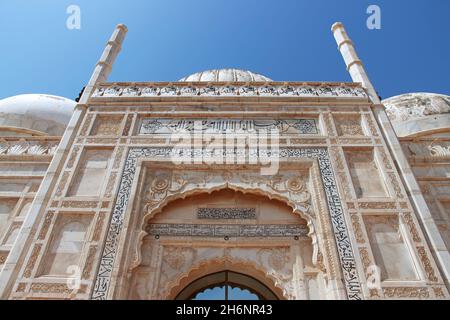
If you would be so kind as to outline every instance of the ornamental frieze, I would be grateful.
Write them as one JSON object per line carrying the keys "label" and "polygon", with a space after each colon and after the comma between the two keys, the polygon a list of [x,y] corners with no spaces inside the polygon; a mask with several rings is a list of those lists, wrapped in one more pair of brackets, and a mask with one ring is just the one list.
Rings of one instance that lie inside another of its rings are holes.
{"label": "ornamental frieze", "polygon": [[360,99],[368,101],[368,97],[363,88],[346,84],[328,85],[287,85],[283,84],[257,85],[238,84],[222,85],[218,84],[212,85],[205,83],[190,85],[176,83],[168,85],[153,83],[155,84],[132,84],[128,85],[116,84],[108,84],[97,87],[91,97],[94,98],[111,97],[115,98],[140,97],[222,97],[231,97],[235,96],[248,97],[292,97],[315,98],[347,98]]}

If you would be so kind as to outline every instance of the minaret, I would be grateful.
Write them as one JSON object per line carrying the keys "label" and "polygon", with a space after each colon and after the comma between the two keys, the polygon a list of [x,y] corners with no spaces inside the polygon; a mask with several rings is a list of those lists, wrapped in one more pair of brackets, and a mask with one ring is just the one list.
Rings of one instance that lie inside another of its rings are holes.
{"label": "minaret", "polygon": [[52,191],[57,182],[62,167],[66,159],[85,114],[88,106],[88,101],[96,84],[106,81],[116,57],[119,52],[127,30],[126,25],[117,25],[100,58],[94,69],[91,77],[82,94],[79,102],[76,106],[74,112],[45,175],[19,233],[0,274],[0,299],[6,299],[16,279],[28,251],[32,243],[35,234],[51,196]]}
{"label": "minaret", "polygon": [[446,247],[438,228],[427,204],[417,181],[410,166],[407,158],[403,152],[401,145],[385,110],[368,76],[362,63],[357,54],[353,44],[346,31],[342,23],[338,22],[333,25],[331,29],[338,45],[338,49],[342,55],[348,70],[354,82],[359,82],[368,93],[373,104],[372,109],[393,157],[396,159],[395,164],[397,169],[402,173],[401,177],[411,200],[415,207],[418,218],[428,238],[431,250],[438,263],[445,282],[448,288],[450,281],[450,255]]}
{"label": "minaret", "polygon": [[353,81],[361,83],[368,93],[373,103],[380,104],[381,102],[371,82],[370,81],[362,63],[357,54],[352,41],[350,39],[342,23],[338,22],[332,25],[332,31],[335,39],[338,45],[338,49],[342,55],[347,66],[347,70],[350,74]]}

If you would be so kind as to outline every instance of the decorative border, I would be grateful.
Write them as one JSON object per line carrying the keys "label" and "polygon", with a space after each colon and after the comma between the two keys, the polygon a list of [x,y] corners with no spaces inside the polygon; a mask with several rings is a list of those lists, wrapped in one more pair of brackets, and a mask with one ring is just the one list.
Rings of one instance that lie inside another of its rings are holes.
{"label": "decorative border", "polygon": [[[358,276],[354,254],[336,182],[327,150],[323,148],[280,148],[280,158],[310,158],[318,160],[322,180],[325,190],[326,198],[331,218],[334,233],[348,297],[351,300],[362,300],[362,294],[361,285]],[[106,299],[110,286],[113,269],[124,220],[124,216],[130,197],[131,187],[135,177],[137,160],[140,158],[166,158],[171,155],[172,147],[140,147],[138,148],[130,148],[122,175],[119,189],[102,254],[99,268],[97,274],[91,299],[100,300]],[[196,150],[186,149],[185,152],[191,153]]]}
{"label": "decorative border", "polygon": [[278,84],[248,85],[244,83],[228,84],[210,84],[206,83],[190,84],[184,84],[174,83],[169,85],[159,84],[105,84],[96,88],[91,97],[94,98],[108,98],[113,97],[117,98],[138,97],[147,98],[158,97],[232,97],[236,96],[253,97],[292,97],[315,98],[334,98],[338,97],[343,98],[363,99],[368,101],[368,96],[364,89],[360,87],[350,86],[345,84],[327,85],[293,85]]}
{"label": "decorative border", "polygon": [[308,231],[308,227],[305,225],[246,225],[214,224],[150,224],[146,226],[145,230],[149,235],[160,236],[170,236],[181,237],[185,236],[216,237],[300,237],[307,237]]}

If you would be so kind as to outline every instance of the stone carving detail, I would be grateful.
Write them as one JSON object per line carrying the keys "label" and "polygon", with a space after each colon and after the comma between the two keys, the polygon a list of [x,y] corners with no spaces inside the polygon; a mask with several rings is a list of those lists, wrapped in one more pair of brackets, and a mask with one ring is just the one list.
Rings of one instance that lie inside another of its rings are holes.
{"label": "stone carving detail", "polygon": [[0,139],[0,155],[10,155],[14,156],[25,155],[33,155],[37,156],[44,155],[53,155],[55,150],[58,146],[58,143],[54,141],[32,141],[23,139],[17,140],[4,139]]}
{"label": "stone carving detail", "polygon": [[[349,236],[347,224],[344,217],[344,213],[327,150],[323,148],[280,148],[280,158],[310,158],[318,160],[322,183],[325,189],[325,195],[329,210],[346,288],[349,299],[362,299],[361,286],[356,268],[355,257]],[[121,180],[103,250],[91,299],[106,299],[111,281],[112,270],[116,255],[118,242],[123,228],[124,216],[130,197],[132,183],[135,178],[137,158],[164,159],[170,158],[172,147],[147,147],[145,148],[133,148],[129,150],[122,175]],[[183,189],[188,182],[178,177],[169,179],[159,176],[150,187],[150,198],[156,199],[155,195],[164,199],[167,194],[167,190]],[[281,183],[275,183],[274,190],[281,187],[294,194],[303,188],[296,182],[285,185]],[[184,149],[181,156],[188,154],[192,155],[193,149]],[[305,197],[306,193],[301,192],[299,199],[305,201],[310,199]],[[258,185],[255,181],[248,186],[255,189]],[[157,200],[152,205],[157,206]],[[307,208],[302,208],[307,212]]]}
{"label": "stone carving detail", "polygon": [[66,166],[68,169],[73,167],[75,161],[77,157],[78,153],[80,149],[80,147],[78,146],[74,146],[76,147],[73,147],[71,154]]}
{"label": "stone carving detail", "polygon": [[443,299],[446,297],[444,293],[443,288],[439,287],[433,287],[434,295],[435,293],[436,298]]}
{"label": "stone carving detail", "polygon": [[397,178],[395,174],[391,172],[389,172],[388,175],[390,179],[391,183],[397,197],[401,199],[405,198],[404,197],[402,190],[398,182]]}
{"label": "stone carving detail", "polygon": [[188,236],[211,237],[297,237],[306,237],[309,231],[306,225],[238,225],[216,224],[150,224],[145,227],[145,231],[150,235],[163,236]]}
{"label": "stone carving detail", "polygon": [[241,96],[287,97],[322,98],[330,98],[334,97],[349,98],[358,98],[364,100],[369,100],[366,92],[361,87],[341,86],[336,86],[290,85],[288,86],[280,84],[258,86],[244,85],[212,86],[207,83],[203,84],[191,85],[184,85],[177,84],[169,86],[157,86],[159,85],[141,87],[133,85],[127,86],[121,86],[113,84],[97,87],[93,93],[92,98],[110,97],[122,98],[131,97],[174,97],[179,96],[208,97],[226,96],[224,97]]}
{"label": "stone carving detail", "polygon": [[113,167],[113,169],[118,169],[120,165],[121,159],[122,161],[122,156],[124,152],[124,147],[118,147],[116,153],[114,160]]}
{"label": "stone carving detail", "polygon": [[435,273],[433,266],[432,266],[425,249],[424,247],[417,247],[418,253],[423,266],[427,277],[429,281],[433,282],[437,282],[439,280],[438,279]]}
{"label": "stone carving detail", "polygon": [[23,276],[26,278],[30,278],[31,274],[42,247],[42,244],[36,244],[34,247],[32,252],[28,260],[28,262],[25,268]]}
{"label": "stone carving detail", "polygon": [[363,234],[359,218],[357,215],[353,214],[352,216],[351,214],[351,219],[353,227],[354,233],[355,231],[355,236],[358,243],[365,243],[365,239]]}
{"label": "stone carving detail", "polygon": [[371,266],[372,265],[372,261],[371,261],[369,253],[367,248],[363,247],[359,248],[359,251],[364,268],[365,273],[367,269],[367,268]]}
{"label": "stone carving detail", "polygon": [[91,113],[89,113],[85,118],[83,126],[80,132],[80,136],[86,136],[90,125],[93,117],[93,114]]}
{"label": "stone carving detail", "polygon": [[408,227],[414,241],[417,242],[421,242],[421,239],[413,221],[413,219],[411,213],[405,213],[401,216],[403,216],[404,220]]}
{"label": "stone carving detail", "polygon": [[97,253],[97,247],[98,246],[94,245],[90,247],[82,274],[82,279],[88,279],[90,278],[96,253]]}
{"label": "stone carving detail", "polygon": [[44,221],[39,234],[38,239],[39,240],[44,240],[46,236],[48,230],[54,216],[54,211],[49,211],[45,217]]}
{"label": "stone carving detail", "polygon": [[110,136],[117,135],[123,117],[121,116],[113,115],[115,116],[97,115],[93,126],[90,135],[95,136]]}
{"label": "stone carving detail", "polygon": [[[287,196],[291,201],[295,203],[297,209],[301,211],[307,215],[312,213],[310,203],[310,195],[305,183],[306,178],[298,175],[298,173],[294,172],[278,174],[269,178],[261,176],[259,171],[246,171],[242,173],[224,170],[219,171],[213,174],[209,171],[199,171],[194,173],[183,170],[167,170],[152,173],[149,177],[149,186],[144,198],[146,202],[146,211],[150,212],[170,195],[186,191],[188,186],[193,189],[193,185],[199,186],[217,187],[227,184],[231,186],[241,187],[250,186],[263,189],[268,192],[277,194],[281,196]],[[214,174],[218,176],[213,182]]]}
{"label": "stone carving detail", "polygon": [[394,202],[359,202],[358,205],[360,209],[377,209],[375,210],[384,209],[392,209],[390,210],[396,209],[396,203]]}
{"label": "stone carving detail", "polygon": [[380,155],[383,163],[386,169],[391,170],[392,168],[391,162],[390,162],[384,149],[385,148],[378,148],[379,152]]}
{"label": "stone carving detail", "polygon": [[197,218],[200,219],[256,219],[256,208],[198,208],[197,213]]}
{"label": "stone carving detail", "polygon": [[446,157],[450,156],[450,146],[446,146],[446,147],[439,145],[436,145],[432,146],[428,146],[429,152],[430,150],[430,155],[434,157]]}
{"label": "stone carving detail", "polygon": [[[364,120],[365,119],[369,129],[372,136],[378,136],[378,133],[377,128],[372,118],[369,114],[365,114],[364,116]],[[377,144],[381,143],[381,141],[380,142],[376,142]]]}
{"label": "stone carving detail", "polygon": [[31,291],[35,293],[50,293],[67,294],[72,293],[73,290],[68,288],[69,287],[65,284],[55,283],[32,283],[31,287]]}
{"label": "stone carving detail", "polygon": [[20,292],[25,292],[26,286],[28,284],[24,283],[19,283],[17,287],[16,292],[22,293]]}
{"label": "stone carving detail", "polygon": [[133,114],[129,114],[127,117],[125,125],[123,131],[122,135],[124,136],[128,136],[130,133],[130,131],[133,119]]}
{"label": "stone carving detail", "polygon": [[432,115],[444,114],[450,112],[450,98],[444,95],[429,94],[423,93],[415,93],[411,94],[407,94],[387,99],[382,102],[385,104],[387,114],[392,121],[406,121],[420,118]]}
{"label": "stone carving detail", "polygon": [[363,136],[365,135],[362,128],[360,118],[356,119],[355,117],[349,116],[336,116],[335,118],[336,126],[337,130],[338,128],[338,134],[341,136]]}
{"label": "stone carving detail", "polygon": [[100,239],[100,235],[103,225],[105,217],[105,213],[104,212],[100,212],[96,222],[95,227],[93,233],[93,241],[97,241]]}
{"label": "stone carving detail", "polygon": [[195,257],[196,253],[192,248],[182,247],[172,247],[166,246],[164,248],[163,259],[163,263],[167,263],[172,269],[177,270],[181,270],[186,263],[192,261]]}
{"label": "stone carving detail", "polygon": [[144,135],[149,134],[170,133],[192,131],[196,129],[195,125],[200,127],[197,129],[208,133],[249,132],[257,132],[261,130],[270,130],[275,129],[282,133],[313,134],[318,134],[317,124],[315,119],[277,120],[272,120],[262,119],[258,120],[252,119],[247,120],[239,119],[161,119],[149,118],[142,121],[139,133]]}
{"label": "stone carving detail", "polygon": [[75,200],[71,201],[63,201],[61,207],[66,208],[96,208],[98,204],[98,201],[78,201]]}
{"label": "stone carving detail", "polygon": [[385,287],[387,288],[383,288],[383,292],[386,297],[389,298],[402,298],[421,299],[426,299],[430,297],[430,294],[428,288],[408,287]]}
{"label": "stone carving detail", "polygon": [[59,182],[55,195],[58,197],[60,197],[61,196],[64,189],[68,180],[70,174],[67,170],[66,172],[64,172]]}
{"label": "stone carving detail", "polygon": [[117,173],[116,172],[112,172],[109,178],[105,192],[105,197],[108,198],[112,196],[113,194],[113,190],[115,185]]}
{"label": "stone carving detail", "polygon": [[9,253],[10,252],[5,251],[1,251],[0,254],[0,265],[4,264],[6,261],[7,257]]}

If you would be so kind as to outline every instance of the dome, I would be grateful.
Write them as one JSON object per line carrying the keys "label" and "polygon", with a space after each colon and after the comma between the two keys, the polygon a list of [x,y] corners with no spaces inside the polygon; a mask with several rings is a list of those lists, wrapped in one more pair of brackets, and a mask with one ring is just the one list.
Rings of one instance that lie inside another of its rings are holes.
{"label": "dome", "polygon": [[441,114],[450,113],[450,96],[428,93],[410,93],[389,98],[383,101],[391,121],[406,121],[420,118],[428,116]]}
{"label": "dome", "polygon": [[213,69],[192,74],[179,80],[181,82],[195,82],[199,81],[204,82],[265,82],[272,81],[271,79],[262,75],[254,73],[250,71],[237,69]]}
{"label": "dome", "polygon": [[442,130],[450,129],[450,96],[440,94],[426,93],[410,93],[392,97],[382,101],[385,106],[387,114],[392,122],[398,136],[406,136],[420,133],[435,132]]}
{"label": "dome", "polygon": [[63,134],[68,123],[72,115],[76,102],[63,97],[41,94],[24,94],[7,98],[0,100],[0,135],[8,135],[8,132],[16,132],[16,135],[21,134],[42,134],[59,136]]}

